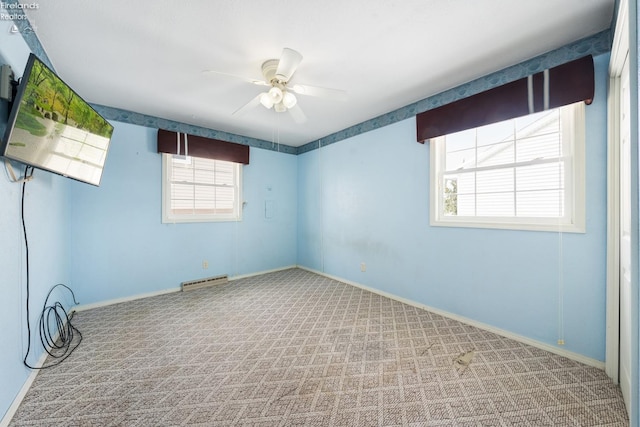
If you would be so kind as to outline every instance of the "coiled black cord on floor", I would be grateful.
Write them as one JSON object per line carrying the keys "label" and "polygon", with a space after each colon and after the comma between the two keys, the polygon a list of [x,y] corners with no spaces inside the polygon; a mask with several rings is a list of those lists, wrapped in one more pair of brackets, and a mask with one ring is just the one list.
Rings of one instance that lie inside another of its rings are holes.
{"label": "coiled black cord on floor", "polygon": [[[51,288],[46,298],[39,320],[40,340],[45,350],[49,356],[57,360],[57,361],[38,368],[29,366],[26,361],[28,354],[25,354],[24,364],[32,369],[43,369],[58,365],[64,361],[79,345],[82,340],[82,334],[71,322],[74,314],[69,315],[60,302],[56,301],[53,305],[48,305],[49,298],[54,289],[58,287],[65,287],[71,294],[75,305],[79,305],[73,292],[69,287],[63,284],[58,284]],[[74,341],[77,333],[77,340]]]}
{"label": "coiled black cord on floor", "polygon": [[[24,180],[22,189],[21,212],[22,227],[25,245],[26,269],[26,319],[28,340],[26,352],[22,363],[30,369],[43,369],[55,366],[65,361],[79,345],[82,340],[82,335],[79,330],[72,325],[73,312],[70,316],[59,301],[50,306],[48,301],[54,289],[58,287],[64,287],[71,293],[74,303],[78,305],[73,291],[67,286],[63,284],[58,284],[52,287],[47,295],[39,321],[40,340],[45,350],[50,356],[58,361],[39,367],[31,366],[27,361],[31,348],[30,305],[30,284],[29,251],[27,233],[24,212],[26,180]],[[24,174],[26,179],[30,170],[33,175],[33,167],[26,166]],[[76,334],[79,338],[73,343]]]}

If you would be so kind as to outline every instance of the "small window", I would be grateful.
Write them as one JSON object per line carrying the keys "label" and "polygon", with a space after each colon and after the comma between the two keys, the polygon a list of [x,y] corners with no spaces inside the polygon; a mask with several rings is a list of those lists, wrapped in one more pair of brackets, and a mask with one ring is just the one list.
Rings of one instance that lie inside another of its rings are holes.
{"label": "small window", "polygon": [[163,186],[162,223],[188,222],[241,221],[241,165],[236,163],[195,157],[188,157],[163,154]]}
{"label": "small window", "polygon": [[431,140],[431,224],[437,226],[450,226],[555,231],[584,232],[584,102],[567,106],[451,134]]}

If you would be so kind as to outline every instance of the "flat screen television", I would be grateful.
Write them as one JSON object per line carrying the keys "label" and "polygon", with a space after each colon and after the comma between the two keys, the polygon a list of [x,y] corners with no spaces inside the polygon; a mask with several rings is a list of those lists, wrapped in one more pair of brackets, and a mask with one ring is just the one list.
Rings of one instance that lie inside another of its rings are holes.
{"label": "flat screen television", "polygon": [[36,168],[48,171],[99,187],[113,130],[113,126],[80,97],[51,70],[33,54],[30,54],[10,112],[5,134],[0,144],[0,155]]}

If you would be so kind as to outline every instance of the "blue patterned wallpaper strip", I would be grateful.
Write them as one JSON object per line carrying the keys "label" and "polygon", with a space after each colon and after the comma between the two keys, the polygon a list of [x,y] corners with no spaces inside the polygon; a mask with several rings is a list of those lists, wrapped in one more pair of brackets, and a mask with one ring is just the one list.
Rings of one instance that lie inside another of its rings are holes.
{"label": "blue patterned wallpaper strip", "polygon": [[[93,104],[92,107],[107,119],[154,128],[163,129],[232,142],[258,148],[296,155],[298,148],[282,144],[278,144],[268,141],[220,131],[151,116],[111,107]],[[48,66],[55,71],[53,66],[34,31],[28,19],[17,19],[13,22],[18,28],[21,35],[33,53]],[[23,9],[11,9],[12,14],[25,16]],[[18,4],[19,0],[7,0],[6,4]]]}
{"label": "blue patterned wallpaper strip", "polygon": [[298,147],[297,154],[302,154],[339,141],[412,117],[420,113],[525,77],[590,54],[594,56],[611,51],[612,37],[609,29],[592,36],[578,41],[519,64],[504,69],[435,95],[361,123]]}
{"label": "blue patterned wallpaper strip", "polygon": [[239,135],[211,129],[147,115],[102,105],[92,104],[92,107],[107,119],[138,125],[146,127],[162,129],[231,142],[258,148],[290,154],[297,154],[296,147],[275,143],[268,141]]}
{"label": "blue patterned wallpaper strip", "polygon": [[[233,142],[258,148],[292,154],[302,154],[339,141],[413,117],[417,114],[533,74],[590,54],[596,56],[610,51],[612,41],[611,30],[605,30],[595,35],[578,41],[519,64],[488,75],[382,115],[298,147],[291,146],[206,128],[101,105],[92,105],[96,110],[108,119],[154,128],[164,129]],[[35,54],[52,69],[55,70],[28,20],[22,19],[14,21],[26,43]],[[17,4],[19,0],[5,0],[9,4]],[[17,14],[24,15],[23,9],[15,9]]]}

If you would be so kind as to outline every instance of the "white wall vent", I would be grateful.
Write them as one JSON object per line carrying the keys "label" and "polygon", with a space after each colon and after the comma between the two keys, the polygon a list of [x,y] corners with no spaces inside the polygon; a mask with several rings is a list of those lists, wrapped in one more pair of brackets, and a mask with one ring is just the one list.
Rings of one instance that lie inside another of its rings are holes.
{"label": "white wall vent", "polygon": [[202,279],[184,282],[181,283],[181,287],[183,292],[202,288],[216,285],[220,285],[228,283],[228,274],[219,276]]}

